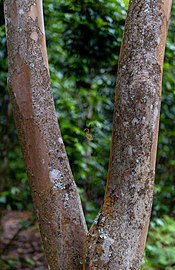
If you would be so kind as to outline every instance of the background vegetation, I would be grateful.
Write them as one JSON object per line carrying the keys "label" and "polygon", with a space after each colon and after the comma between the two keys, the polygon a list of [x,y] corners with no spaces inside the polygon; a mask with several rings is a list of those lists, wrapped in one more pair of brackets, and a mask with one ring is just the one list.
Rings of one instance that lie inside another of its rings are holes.
{"label": "background vegetation", "polygon": [[[128,1],[111,0],[44,0],[45,25],[52,86],[59,122],[74,176],[82,199],[85,214],[89,227],[95,217],[103,200],[108,165],[111,135],[113,106],[118,57],[121,43]],[[175,35],[175,3],[173,3],[172,13],[167,43],[164,67],[162,104],[157,163],[156,183],[151,225],[142,270],[160,269],[171,270],[175,269],[175,156]],[[26,210],[32,210],[32,205],[30,192],[19,146],[7,89],[7,59],[5,31],[2,0],[0,0],[0,112],[0,133],[1,137],[0,144],[0,204],[3,209]]]}

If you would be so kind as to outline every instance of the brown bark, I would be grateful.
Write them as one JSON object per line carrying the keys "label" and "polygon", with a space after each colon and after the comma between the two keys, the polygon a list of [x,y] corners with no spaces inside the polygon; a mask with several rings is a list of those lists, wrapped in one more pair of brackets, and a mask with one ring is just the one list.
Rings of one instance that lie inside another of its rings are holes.
{"label": "brown bark", "polygon": [[85,245],[84,260],[82,263],[82,253],[87,230],[80,201],[70,168],[55,114],[54,105],[50,85],[42,12],[42,0],[5,0],[4,5],[6,22],[9,65],[9,86],[16,124],[24,157],[33,199],[39,223],[46,256],[50,270],[79,270],[83,263],[84,269],[139,270],[145,244],[151,209],[153,192],[157,142],[161,97],[161,89],[162,71],[165,43],[172,0],[131,0],[128,13],[120,56],[117,81],[117,86],[113,125],[113,134],[107,187],[103,207],[90,231]]}
{"label": "brown bark", "polygon": [[171,6],[171,0],[131,0],[126,21],[118,68],[117,86],[113,124],[113,134],[108,179],[105,197],[103,206],[95,223],[91,228],[86,243],[84,269],[123,270],[136,270],[140,269],[147,233],[150,217],[153,193],[158,132],[161,97],[162,70],[166,37]]}
{"label": "brown bark", "polygon": [[81,264],[83,245],[87,230],[77,189],[73,179],[63,142],[59,129],[55,112],[50,83],[47,55],[46,51],[41,0],[29,0],[25,1],[21,0],[4,0],[4,6],[6,23],[9,67],[9,75],[8,82],[15,120],[18,132],[32,194],[34,204],[38,218],[39,223],[46,256],[48,261],[49,269],[56,270],[76,270],[81,268]]}

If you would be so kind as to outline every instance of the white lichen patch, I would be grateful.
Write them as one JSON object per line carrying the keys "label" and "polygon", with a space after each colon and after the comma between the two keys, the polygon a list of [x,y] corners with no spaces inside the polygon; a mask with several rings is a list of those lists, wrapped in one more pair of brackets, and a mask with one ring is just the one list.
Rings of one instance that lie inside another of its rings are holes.
{"label": "white lichen patch", "polygon": [[59,143],[62,144],[63,144],[63,141],[61,137],[59,137],[58,140]]}
{"label": "white lichen patch", "polygon": [[159,114],[159,105],[158,100],[155,104],[155,108],[153,108],[155,109],[151,108],[153,111],[152,126],[152,127],[154,131],[157,122],[157,118]]}
{"label": "white lichen patch", "polygon": [[135,125],[139,123],[139,120],[137,118],[133,118],[132,123],[132,125]]}
{"label": "white lichen patch", "polygon": [[33,68],[34,68],[34,63],[30,63],[30,67]]}
{"label": "white lichen patch", "polygon": [[126,127],[128,126],[129,122],[123,122],[123,126]]}
{"label": "white lichen patch", "polygon": [[64,196],[64,208],[67,208],[68,206],[69,196],[67,192]]}
{"label": "white lichen patch", "polygon": [[63,176],[60,170],[54,169],[51,171],[50,171],[49,175],[50,179],[53,184],[53,188],[56,190],[61,189],[65,189],[65,187],[64,183],[62,183]]}
{"label": "white lichen patch", "polygon": [[19,9],[19,14],[22,15],[24,14],[24,10],[23,9]]}
{"label": "white lichen patch", "polygon": [[94,221],[94,224],[97,224],[100,216],[101,214],[101,212],[99,212]]}
{"label": "white lichen patch", "polygon": [[100,228],[99,231],[99,237],[102,239],[106,239],[107,236],[104,232],[103,228]]}
{"label": "white lichen patch", "polygon": [[114,239],[113,239],[110,237],[105,233],[104,232],[102,228],[100,230],[100,238],[102,238],[104,240],[102,245],[103,253],[101,256],[101,260],[105,261],[107,263],[110,259],[110,258],[112,255],[112,251],[110,249],[111,245],[114,243]]}
{"label": "white lichen patch", "polygon": [[146,117],[144,115],[142,119],[142,124],[145,124]]}
{"label": "white lichen patch", "polygon": [[131,158],[133,153],[133,148],[130,144],[128,147],[128,154]]}

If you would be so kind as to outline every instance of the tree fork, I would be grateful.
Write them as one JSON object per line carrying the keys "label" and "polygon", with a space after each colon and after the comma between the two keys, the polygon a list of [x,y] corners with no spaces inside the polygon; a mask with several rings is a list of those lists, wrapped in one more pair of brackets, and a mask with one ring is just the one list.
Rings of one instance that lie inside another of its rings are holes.
{"label": "tree fork", "polygon": [[84,269],[115,270],[138,270],[140,267],[145,245],[151,210],[153,194],[159,119],[161,100],[161,88],[164,53],[172,0],[131,0],[126,21],[118,68],[117,83],[113,124],[113,131],[109,170],[105,197],[103,206],[96,221],[91,228],[88,235],[85,248],[84,263]]}
{"label": "tree fork", "polygon": [[42,0],[29,0],[25,1],[21,0],[4,0],[4,7],[6,27],[9,67],[8,84],[14,112],[14,116],[24,159],[27,172],[35,209],[37,214],[45,252],[49,268],[53,270],[77,270],[81,268],[83,246],[87,231],[81,204],[77,189],[71,171],[63,142],[57,122],[51,88],[45,40],[42,5]]}

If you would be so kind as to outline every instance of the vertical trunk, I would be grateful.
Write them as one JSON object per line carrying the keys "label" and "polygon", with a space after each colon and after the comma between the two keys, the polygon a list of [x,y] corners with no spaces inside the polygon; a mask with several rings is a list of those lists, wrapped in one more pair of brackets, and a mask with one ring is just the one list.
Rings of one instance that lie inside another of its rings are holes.
{"label": "vertical trunk", "polygon": [[155,169],[156,154],[159,120],[161,97],[161,92],[162,70],[166,37],[171,6],[171,0],[131,0],[126,22],[118,69],[117,86],[113,125],[113,136],[109,169],[107,187],[103,206],[95,223],[90,230],[85,249],[85,262],[84,269],[123,270],[138,270],[140,266],[145,244],[151,209],[153,193]]}
{"label": "vertical trunk", "polygon": [[80,201],[70,168],[61,135],[59,130],[51,91],[44,32],[42,9],[42,0],[5,0],[4,5],[6,24],[9,65],[9,76],[8,83],[10,91],[11,100],[13,105],[15,119],[24,158],[33,199],[34,204],[38,218],[46,256],[50,269],[55,270],[61,270],[80,269],[82,254],[82,249],[86,233],[86,227]]}

